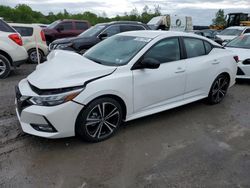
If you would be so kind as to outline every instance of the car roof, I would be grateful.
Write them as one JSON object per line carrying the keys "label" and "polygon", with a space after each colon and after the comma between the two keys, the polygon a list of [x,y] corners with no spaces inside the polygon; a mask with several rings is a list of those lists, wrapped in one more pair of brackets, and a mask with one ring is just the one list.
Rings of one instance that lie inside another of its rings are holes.
{"label": "car roof", "polygon": [[220,45],[213,41],[205,37],[197,35],[198,34],[189,33],[185,32],[171,31],[151,30],[141,30],[137,31],[132,31],[120,33],[117,35],[129,36],[140,37],[153,39],[161,36],[168,37],[177,36],[175,37],[181,36],[188,37],[192,37],[208,41],[209,42],[214,45],[219,46],[221,46]]}
{"label": "car roof", "polygon": [[229,27],[225,29],[234,29],[243,30],[247,28],[250,28],[250,26],[231,26],[233,27]]}
{"label": "car roof", "polygon": [[154,30],[146,30],[148,31],[142,30],[138,30],[140,31],[131,31],[118,34],[120,35],[124,35],[133,36],[149,38],[155,38],[159,36],[164,36],[168,37],[175,36],[184,36],[197,37],[197,35],[192,33],[181,32],[175,31],[170,31]]}
{"label": "car roof", "polygon": [[132,24],[145,25],[144,23],[136,21],[111,21],[113,22],[100,23],[95,25],[106,25],[121,24]]}
{"label": "car roof", "polygon": [[9,25],[14,26],[27,27],[39,28],[39,26],[35,24],[31,24],[17,23],[8,23]]}

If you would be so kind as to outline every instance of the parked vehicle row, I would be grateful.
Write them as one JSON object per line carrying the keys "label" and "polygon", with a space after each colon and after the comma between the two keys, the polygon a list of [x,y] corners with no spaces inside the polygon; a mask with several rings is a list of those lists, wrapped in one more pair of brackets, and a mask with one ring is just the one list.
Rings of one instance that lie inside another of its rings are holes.
{"label": "parked vehicle row", "polygon": [[83,55],[68,51],[55,50],[48,55],[48,61],[37,66],[36,70],[18,84],[16,91],[17,114],[24,132],[41,137],[52,138],[58,138],[78,135],[87,141],[94,142],[102,141],[114,135],[123,121],[128,121],[169,109],[205,98],[212,104],[216,104],[222,101],[230,87],[234,84],[237,68],[238,57],[218,44],[206,38],[196,35],[187,33],[164,31],[134,31],[117,34],[99,43],[90,49]]}
{"label": "parked vehicle row", "polygon": [[61,49],[66,50],[74,51],[78,53],[83,54],[85,51],[101,41],[109,37],[122,32],[137,30],[149,30],[150,28],[145,24],[139,22],[129,21],[114,21],[116,22],[104,23],[98,24],[94,26],[82,33],[76,37],[67,38],[61,39],[56,40],[49,45],[49,50]]}

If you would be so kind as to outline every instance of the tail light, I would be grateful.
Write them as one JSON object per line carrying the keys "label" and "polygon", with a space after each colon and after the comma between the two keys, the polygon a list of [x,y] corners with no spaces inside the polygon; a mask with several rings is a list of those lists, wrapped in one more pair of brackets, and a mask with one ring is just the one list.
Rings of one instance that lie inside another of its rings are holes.
{"label": "tail light", "polygon": [[239,57],[238,56],[234,56],[234,60],[236,61],[237,64],[239,61]]}
{"label": "tail light", "polygon": [[42,30],[40,33],[42,41],[46,42],[46,38],[44,32]]}
{"label": "tail light", "polygon": [[14,34],[10,34],[8,37],[17,44],[21,46],[23,45],[22,39],[20,35],[16,33]]}

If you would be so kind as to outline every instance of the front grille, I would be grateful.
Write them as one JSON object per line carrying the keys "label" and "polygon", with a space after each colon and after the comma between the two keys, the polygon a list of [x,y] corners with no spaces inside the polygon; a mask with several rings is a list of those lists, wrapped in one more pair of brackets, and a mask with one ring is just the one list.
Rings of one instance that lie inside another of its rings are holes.
{"label": "front grille", "polygon": [[245,75],[245,74],[242,70],[241,68],[240,70],[239,66],[237,70],[237,75]]}
{"label": "front grille", "polygon": [[27,107],[32,105],[31,101],[30,103],[29,101],[30,97],[24,96],[23,97],[18,87],[17,85],[15,88],[16,95],[17,107],[17,109],[20,116],[21,114],[21,113],[23,110],[24,109]]}
{"label": "front grille", "polygon": [[30,87],[32,90],[34,92],[39,95],[52,95],[68,92],[74,90],[81,89],[84,87],[82,86],[75,86],[66,88],[50,89],[40,89],[37,87],[33,85],[29,82],[28,82]]}

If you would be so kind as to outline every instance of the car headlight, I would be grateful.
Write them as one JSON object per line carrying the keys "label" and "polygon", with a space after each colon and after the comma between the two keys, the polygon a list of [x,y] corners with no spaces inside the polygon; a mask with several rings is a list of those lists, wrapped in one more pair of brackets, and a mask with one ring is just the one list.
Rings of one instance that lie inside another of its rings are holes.
{"label": "car headlight", "polygon": [[58,44],[56,48],[59,49],[61,49],[69,47],[73,45],[73,43],[67,43],[63,44]]}
{"label": "car headlight", "polygon": [[39,96],[35,96],[30,98],[29,101],[33,104],[43,106],[53,106],[61,104],[72,100],[78,95],[79,95],[82,90],[83,89],[75,91],[74,91],[66,93],[53,95]]}

